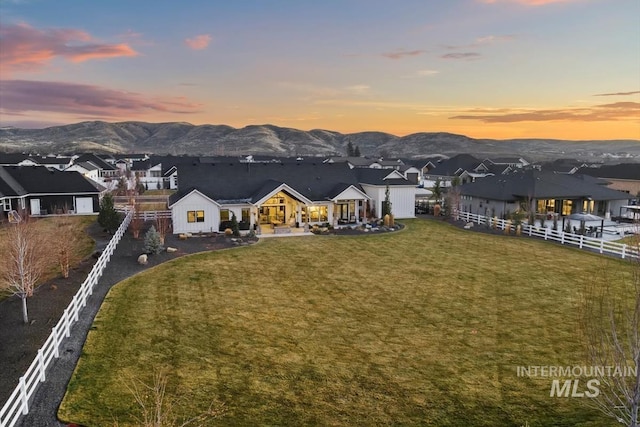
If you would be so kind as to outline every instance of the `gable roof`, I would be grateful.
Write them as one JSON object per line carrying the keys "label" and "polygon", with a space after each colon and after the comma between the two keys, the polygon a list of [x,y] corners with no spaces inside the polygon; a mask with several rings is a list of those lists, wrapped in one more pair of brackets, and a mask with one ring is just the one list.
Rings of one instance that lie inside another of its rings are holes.
{"label": "gable roof", "polygon": [[25,160],[29,159],[29,155],[20,153],[0,153],[0,165],[16,165]]}
{"label": "gable roof", "polygon": [[29,194],[54,194],[77,193],[99,193],[99,191],[92,183],[77,172],[68,172],[56,170],[51,170],[43,166],[2,166],[0,174],[0,180],[12,189],[16,196],[21,196]]}
{"label": "gable roof", "polygon": [[89,162],[96,166],[98,168],[104,170],[116,170],[115,166],[114,166],[98,156],[94,154],[82,154],[76,159],[75,159],[74,163]]}
{"label": "gable roof", "polygon": [[547,171],[528,170],[523,172],[516,172],[511,174],[484,178],[475,182],[462,185],[460,189],[461,194],[492,200],[513,201],[530,197],[537,199],[570,199],[591,198],[595,200],[624,200],[629,198],[628,194],[605,187],[596,183],[591,179],[573,175],[559,174]]}
{"label": "gable roof", "polygon": [[394,169],[383,169],[361,168],[355,168],[353,171],[358,182],[362,184],[377,185],[377,186],[410,185],[415,186],[415,184],[407,180],[401,173]]}
{"label": "gable roof", "polygon": [[345,163],[334,164],[312,163],[241,163],[233,162],[181,165],[179,171],[179,186],[186,191],[180,190],[169,198],[171,205],[195,188],[211,199],[216,201],[225,200],[243,201],[254,203],[284,184],[310,201],[323,201],[329,198],[334,188],[341,183],[355,186],[360,189],[354,173]]}
{"label": "gable roof", "polygon": [[466,171],[464,170],[473,171],[482,161],[468,154],[460,154],[446,160],[442,160],[436,167],[428,172],[429,175],[440,176],[454,176],[459,171]]}
{"label": "gable roof", "polygon": [[640,164],[636,163],[625,163],[614,165],[602,166],[598,168],[580,168],[578,172],[590,176],[615,179],[636,180],[640,180]]}

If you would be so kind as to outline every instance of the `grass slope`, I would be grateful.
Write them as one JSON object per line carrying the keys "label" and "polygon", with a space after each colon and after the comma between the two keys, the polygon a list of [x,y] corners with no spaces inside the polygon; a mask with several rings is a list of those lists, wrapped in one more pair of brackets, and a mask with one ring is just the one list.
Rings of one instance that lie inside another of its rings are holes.
{"label": "grass slope", "polygon": [[136,424],[138,408],[129,390],[136,379],[149,384],[157,368],[169,372],[168,395],[183,397],[174,402],[174,411],[192,415],[205,411],[212,401],[226,412],[210,425],[391,425],[484,426],[507,425],[602,426],[609,422],[575,398],[549,398],[551,379],[516,377],[516,365],[583,365],[576,323],[581,285],[606,267],[625,272],[621,262],[525,238],[494,236],[459,230],[442,223],[414,220],[401,232],[374,236],[268,239],[255,246],[188,257],[164,265],[130,279],[112,289],[95,322],[58,414],[61,419],[92,426]]}

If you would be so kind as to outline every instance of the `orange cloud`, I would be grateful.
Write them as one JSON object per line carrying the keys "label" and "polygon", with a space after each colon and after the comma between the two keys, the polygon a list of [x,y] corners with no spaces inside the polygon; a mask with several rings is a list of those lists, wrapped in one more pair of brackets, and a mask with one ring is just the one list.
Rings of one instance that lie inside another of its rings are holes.
{"label": "orange cloud", "polygon": [[0,62],[6,71],[37,71],[45,66],[56,57],[62,57],[74,62],[81,62],[94,59],[110,58],[124,56],[136,56],[138,53],[128,45],[123,43],[117,44],[96,43],[89,34],[83,31],[75,29],[54,29],[38,30],[24,23],[0,27]]}
{"label": "orange cloud", "polygon": [[165,98],[151,97],[136,93],[120,91],[98,86],[61,82],[17,80],[5,80],[0,82],[0,93],[2,93],[2,103],[1,114],[18,115],[33,111],[78,114],[99,117],[124,117],[149,113],[163,113],[188,114],[201,112],[202,105],[194,103],[180,97]]}
{"label": "orange cloud", "polygon": [[469,112],[482,114],[461,115],[450,117],[450,119],[477,120],[487,123],[541,122],[542,121],[575,121],[583,122],[606,121],[631,120],[637,121],[640,113],[640,103],[634,102],[619,102],[617,103],[598,105],[587,108],[577,108],[546,110],[495,110],[488,114],[484,114],[487,110],[473,110]]}
{"label": "orange cloud", "polygon": [[212,39],[211,35],[205,34],[201,34],[203,35],[198,35],[192,38],[185,39],[185,44],[190,48],[194,50],[200,50],[204,49],[208,47]]}

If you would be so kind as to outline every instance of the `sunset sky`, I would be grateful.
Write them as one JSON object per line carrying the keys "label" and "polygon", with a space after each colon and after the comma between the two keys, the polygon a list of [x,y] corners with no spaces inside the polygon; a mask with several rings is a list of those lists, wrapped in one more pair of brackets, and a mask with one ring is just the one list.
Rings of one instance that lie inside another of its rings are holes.
{"label": "sunset sky", "polygon": [[0,126],[41,127],[89,120],[166,122],[173,121],[241,127],[251,124],[271,124],[302,129],[328,129],[346,133],[372,130],[404,135],[416,132],[450,132],[481,138],[640,139],[640,0],[298,0],[227,1],[111,0],[100,1],[42,0],[0,0]]}

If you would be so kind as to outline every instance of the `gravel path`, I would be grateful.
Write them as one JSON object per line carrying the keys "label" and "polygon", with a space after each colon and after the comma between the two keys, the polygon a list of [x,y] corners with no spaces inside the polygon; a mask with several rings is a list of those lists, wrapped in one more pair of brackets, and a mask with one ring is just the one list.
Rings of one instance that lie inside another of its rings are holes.
{"label": "gravel path", "polygon": [[209,237],[194,237],[187,240],[179,241],[173,236],[168,236],[165,246],[169,246],[179,249],[174,253],[166,253],[150,256],[148,265],[142,266],[137,264],[137,257],[142,251],[142,240],[134,240],[127,232],[119,243],[98,284],[82,312],[78,322],[74,324],[71,330],[71,336],[62,343],[60,350],[60,357],[54,360],[48,369],[46,381],[39,386],[30,403],[30,411],[28,415],[22,417],[16,426],[36,427],[67,426],[57,420],[57,411],[66,391],[67,385],[76,366],[89,330],[98,311],[106,295],[111,287],[121,281],[139,272],[172,259],[188,254],[232,247],[236,245],[233,241],[223,236]]}

